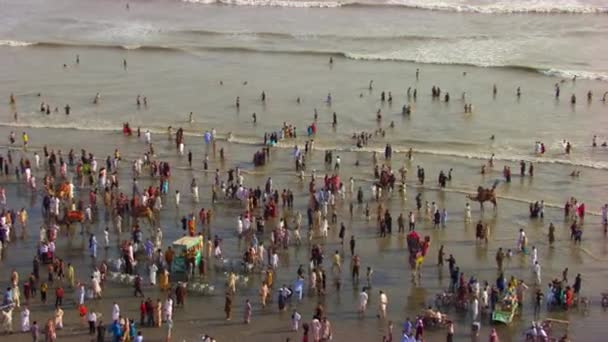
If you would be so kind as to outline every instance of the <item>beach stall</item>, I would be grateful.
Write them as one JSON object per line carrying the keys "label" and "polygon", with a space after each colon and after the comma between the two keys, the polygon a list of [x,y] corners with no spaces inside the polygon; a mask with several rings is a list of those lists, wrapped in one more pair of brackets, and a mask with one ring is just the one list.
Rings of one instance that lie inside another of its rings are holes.
{"label": "beach stall", "polygon": [[181,237],[172,243],[172,248],[176,254],[172,262],[171,269],[172,273],[185,273],[188,268],[188,264],[191,263],[196,267],[201,263],[203,244],[203,239],[202,235],[192,237],[188,236]]}
{"label": "beach stall", "polygon": [[506,324],[510,324],[512,321],[518,307],[518,301],[513,297],[506,297],[497,303],[495,309],[492,313],[492,322],[500,322]]}

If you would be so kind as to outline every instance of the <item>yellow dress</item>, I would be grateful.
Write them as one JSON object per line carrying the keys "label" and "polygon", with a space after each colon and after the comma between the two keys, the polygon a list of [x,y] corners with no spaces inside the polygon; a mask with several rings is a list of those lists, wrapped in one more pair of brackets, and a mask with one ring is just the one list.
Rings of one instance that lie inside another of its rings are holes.
{"label": "yellow dress", "polygon": [[165,270],[164,272],[160,274],[159,281],[159,286],[162,291],[170,289],[169,288],[169,275],[168,271]]}
{"label": "yellow dress", "polygon": [[68,281],[71,288],[73,288],[75,284],[75,271],[73,266],[69,266],[67,269],[67,274],[66,276]]}
{"label": "yellow dress", "polygon": [[273,273],[270,269],[268,272],[267,270],[266,284],[267,282],[268,287],[272,287],[273,283]]}

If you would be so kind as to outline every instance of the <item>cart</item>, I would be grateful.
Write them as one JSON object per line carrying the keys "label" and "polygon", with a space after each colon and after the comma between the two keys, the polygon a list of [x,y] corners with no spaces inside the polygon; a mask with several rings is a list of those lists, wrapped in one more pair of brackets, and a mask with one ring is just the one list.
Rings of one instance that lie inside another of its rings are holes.
{"label": "cart", "polygon": [[492,322],[500,322],[506,324],[510,324],[512,321],[518,306],[517,300],[509,303],[502,301],[497,304],[495,309],[492,313]]}
{"label": "cart", "polygon": [[172,248],[175,253],[171,267],[171,273],[186,273],[188,269],[188,264],[192,263],[194,267],[198,267],[201,261],[203,245],[203,239],[202,235],[192,237],[186,236],[180,238],[172,243]]}

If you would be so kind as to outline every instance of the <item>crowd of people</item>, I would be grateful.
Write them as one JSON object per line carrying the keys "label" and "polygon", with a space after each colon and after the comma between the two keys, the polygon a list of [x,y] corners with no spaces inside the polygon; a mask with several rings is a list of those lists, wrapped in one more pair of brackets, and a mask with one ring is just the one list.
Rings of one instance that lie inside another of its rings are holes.
{"label": "crowd of people", "polygon": [[[73,292],[79,315],[97,341],[104,341],[107,334],[114,341],[143,341],[144,328],[167,327],[167,341],[171,338],[174,315],[184,305],[189,289],[186,282],[179,281],[173,266],[176,258],[182,257],[166,244],[160,222],[169,210],[168,202],[178,209],[183,206],[181,194],[174,182],[174,164],[155,154],[151,131],[137,129],[137,136],[144,146],[141,156],[131,160],[122,157],[119,148],[99,162],[93,151],[64,151],[44,145],[40,156],[29,144],[29,136],[23,132],[23,150],[19,151],[13,131],[9,137],[10,147],[0,159],[0,173],[26,186],[29,192],[41,198],[41,226],[33,256],[32,271],[23,278],[15,268],[10,273],[10,283],[3,295],[3,314],[11,318],[14,307],[21,310],[21,331],[30,333],[35,342],[44,334],[46,341],[55,341],[62,334],[66,291]],[[294,204],[294,189],[277,187],[269,176],[262,188],[247,183],[243,170],[236,166],[223,173],[216,168],[210,192],[212,207],[183,215],[181,225],[184,236],[201,237],[201,260],[187,254],[185,272],[188,281],[210,279],[209,265],[223,265],[235,254],[241,268],[229,270],[225,284],[224,303],[225,320],[232,320],[239,277],[254,273],[260,273],[259,306],[266,308],[275,292],[278,312],[292,309],[291,328],[305,341],[319,342],[333,340],[334,330],[323,301],[330,288],[341,291],[346,255],[338,249],[326,256],[330,230],[337,229],[342,249],[346,240],[350,249],[350,277],[358,289],[362,268],[366,269],[364,285],[358,295],[358,316],[365,319],[371,290],[378,289],[376,318],[385,321],[387,328],[383,341],[393,341],[393,324],[389,317],[389,295],[373,282],[374,266],[357,253],[355,234],[346,227],[339,204],[348,203],[350,217],[354,216],[354,204],[364,205],[363,216],[370,222],[374,205],[379,239],[390,238],[395,220],[399,234],[407,235],[413,283],[421,284],[421,272],[431,241],[418,235],[416,223],[425,222],[437,229],[448,227],[448,211],[434,202],[424,204],[420,193],[415,197],[416,205],[408,214],[391,212],[386,203],[395,193],[406,194],[407,168],[403,167],[396,173],[390,163],[395,153],[391,145],[386,144],[383,164],[375,151],[372,156],[373,181],[368,192],[351,177],[347,187],[339,176],[344,173],[338,152],[326,150],[323,161],[327,172],[322,178],[312,169],[305,193],[307,222]],[[498,278],[481,282],[472,271],[465,275],[464,268],[442,245],[438,253],[438,268],[448,264],[450,284],[435,308],[428,308],[412,321],[408,317],[398,335],[401,341],[424,341],[426,328],[431,324],[446,327],[447,341],[453,341],[456,326],[441,310],[454,306],[468,310],[473,326],[472,336],[478,334],[482,314],[493,312],[498,303],[525,305],[524,295],[531,286],[535,288],[534,309],[538,314],[543,296],[548,306],[569,309],[581,301],[582,275],[578,274],[571,286],[565,272],[561,280],[553,279],[542,293],[541,260],[522,227],[518,233],[514,250],[499,248],[496,255]],[[121,276],[133,285],[133,296],[142,298],[139,306],[140,320],[122,314],[119,302],[114,302],[108,320],[92,309],[90,303],[104,298],[111,278]],[[12,210],[13,203],[4,186],[0,190],[0,249],[9,251],[19,228],[22,239],[28,235],[29,217],[26,209]],[[216,219],[214,209],[222,201],[240,204],[235,233],[241,241],[237,251],[223,252],[221,237],[210,234],[210,227]],[[307,244],[310,256],[308,266],[300,265],[292,283],[279,285],[276,274],[281,271],[279,253],[302,244]],[[67,252],[59,246],[79,233],[87,238],[87,248],[93,268],[77,272],[73,264],[65,261]],[[253,155],[253,167],[261,167],[270,162],[271,149],[281,140],[297,138],[296,126],[284,123],[278,131],[264,135],[262,149]],[[564,207],[565,218],[571,222],[572,239],[580,244],[586,206],[572,197]],[[507,281],[503,262],[515,253],[529,257],[532,276],[529,282],[512,276]],[[304,172],[313,161],[313,140],[307,140],[303,149],[294,144],[294,172],[304,179]],[[305,323],[295,304],[318,298],[311,320]],[[50,290],[54,294],[53,315],[30,312],[30,303],[37,302],[47,305]],[[169,126],[168,134],[178,154],[184,155],[185,134],[181,127],[174,134]],[[243,324],[254,324],[253,314],[258,303],[248,297],[243,306]],[[541,200],[530,204],[530,218],[545,220],[545,203]],[[478,221],[475,236],[487,244],[491,235],[489,225]],[[447,172],[441,171],[437,179],[438,188],[450,187],[453,168]],[[118,247],[120,253],[116,261],[100,257],[99,247],[106,249]],[[197,206],[200,200],[198,182],[194,177],[189,183],[191,200]],[[366,146],[374,134],[362,132],[352,135],[358,147]],[[205,141],[212,146],[215,155],[217,133],[214,129],[203,134]],[[520,175],[534,177],[534,166],[521,160]],[[433,99],[450,100],[450,94],[433,85]],[[418,164],[416,176],[420,185],[425,185],[425,169]],[[463,215],[465,222],[472,221],[470,204],[466,203]],[[122,132],[130,139],[134,138],[130,124],[124,123]],[[392,92],[382,92],[381,101],[392,103]],[[602,207],[602,224],[608,226],[608,208]],[[316,135],[316,120],[306,129],[309,136]],[[90,227],[109,222],[100,234]],[[549,228],[549,243],[556,241],[552,223]],[[544,143],[536,142],[536,153],[545,153]],[[206,153],[201,162],[207,172],[210,161]],[[498,341],[498,332],[492,328],[489,341]],[[506,165],[504,171],[505,181],[510,182],[510,167]],[[158,296],[146,295],[149,284]],[[188,151],[188,166],[192,169],[193,155]],[[570,154],[572,147],[565,140],[564,151]],[[99,105],[102,97],[97,93],[93,104]],[[413,150],[409,150],[407,161],[411,166]],[[40,108],[49,114],[49,106],[43,103]],[[494,167],[494,155],[486,167]],[[42,186],[38,188],[36,177],[42,178]],[[16,103],[15,96],[10,95],[11,106]],[[131,179],[130,192],[124,183]],[[332,125],[338,124],[335,112]],[[260,100],[267,101],[264,91]],[[403,114],[412,111],[408,105]],[[32,320],[31,315],[45,319]],[[331,106],[331,93],[326,102]],[[138,94],[137,107],[142,105]]]}

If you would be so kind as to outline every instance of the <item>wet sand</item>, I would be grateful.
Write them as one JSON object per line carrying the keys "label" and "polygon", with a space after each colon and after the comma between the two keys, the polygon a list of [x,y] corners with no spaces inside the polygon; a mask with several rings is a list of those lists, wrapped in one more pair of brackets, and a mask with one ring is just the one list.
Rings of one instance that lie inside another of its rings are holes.
{"label": "wet sand", "polygon": [[[584,274],[583,294],[592,300],[588,315],[575,310],[568,312],[543,312],[543,316],[571,319],[573,340],[586,339],[604,330],[601,323],[605,316],[599,305],[599,297],[607,271],[601,266],[608,256],[599,216],[590,215],[585,219],[583,243],[581,247],[572,246],[562,212],[559,208],[547,208],[543,222],[529,220],[527,202],[499,199],[499,208],[495,213],[488,207],[482,217],[476,204],[472,205],[474,223],[479,218],[492,225],[492,233],[488,247],[474,242],[474,225],[464,224],[463,210],[466,200],[462,191],[438,190],[433,179],[437,171],[430,167],[427,171],[429,187],[420,187],[409,177],[407,199],[396,193],[385,203],[395,219],[399,212],[407,213],[415,205],[414,196],[421,190],[424,200],[437,202],[440,208],[446,207],[450,214],[446,229],[433,229],[430,221],[418,228],[422,235],[431,235],[432,245],[423,267],[421,286],[411,285],[405,237],[394,232],[389,238],[379,238],[373,216],[371,222],[366,222],[358,205],[352,220],[348,213],[348,201],[339,204],[339,221],[347,224],[347,237],[353,234],[357,237],[357,253],[361,256],[363,268],[370,264],[375,271],[367,317],[359,320],[356,313],[357,292],[345,273],[340,294],[331,288],[324,301],[337,340],[379,340],[387,325],[375,318],[378,289],[384,290],[389,296],[389,316],[395,323],[395,335],[406,315],[412,318],[442,290],[450,284],[447,267],[441,273],[434,264],[439,245],[444,243],[447,253],[453,254],[467,277],[474,274],[478,279],[493,282],[496,276],[494,254],[499,246],[515,249],[518,228],[525,228],[531,244],[539,247],[539,258],[543,266],[543,282],[560,275],[563,268],[569,266],[572,279],[578,273]],[[289,332],[289,311],[280,314],[276,308],[276,292],[273,304],[265,309],[260,308],[257,292],[260,284],[259,275],[251,275],[248,286],[239,286],[234,303],[233,320],[227,323],[223,318],[223,271],[210,273],[209,281],[216,285],[215,297],[187,296],[186,309],[176,309],[174,334],[175,340],[193,341],[203,333],[209,333],[220,341],[235,341],[244,337],[256,341],[280,341],[296,335]],[[189,170],[185,157],[177,158],[173,143],[167,141],[166,135],[153,135],[159,159],[170,161],[173,166],[172,189],[180,189],[183,194],[180,212],[176,212],[169,195],[161,216],[165,246],[182,234],[178,219],[188,211],[210,206],[209,197],[213,173],[201,173],[201,153],[195,154],[195,170]],[[270,165],[259,168],[251,167],[249,157],[257,147],[218,141],[217,149],[224,146],[228,160],[223,164],[211,156],[210,169],[226,169],[235,165],[245,166],[245,185],[261,185],[270,175],[277,189],[291,188],[296,195],[295,208],[305,215],[307,201],[306,182],[302,183],[291,170],[290,149],[273,148]],[[31,145],[27,156],[41,147],[38,137],[45,136],[44,142],[63,151],[80,146],[93,149],[100,160],[117,146],[127,161],[142,151],[145,144],[135,138],[125,138],[118,132],[104,133],[78,130],[30,129]],[[40,220],[40,199],[11,177],[2,178],[11,208],[27,207],[30,214],[29,238],[12,243],[4,252],[2,270],[18,269],[22,277],[29,272]],[[232,259],[240,257],[238,240],[235,234],[236,218],[242,209],[241,204],[221,202],[213,206],[215,215],[210,234],[222,236],[224,255]],[[108,283],[101,301],[87,301],[87,305],[109,317],[112,301],[119,301],[122,312],[137,319],[139,299],[132,298],[132,287]],[[364,188],[368,200],[372,176],[371,153],[353,152],[341,154],[343,168],[340,174],[345,181],[351,174],[358,179],[356,185]],[[77,234],[69,244],[63,236],[59,239],[59,255],[75,265],[79,278],[87,277],[91,263],[85,241]],[[280,266],[275,284],[290,283],[294,280],[298,265],[307,263],[309,247],[305,244],[280,252]],[[77,323],[75,309],[67,294],[66,329],[59,333],[59,340],[82,341],[87,329]],[[502,339],[518,340],[521,332],[532,319],[532,305],[526,301],[522,315],[510,326],[497,326]],[[530,258],[516,255],[507,264],[505,276],[514,275],[532,283]],[[450,317],[457,321],[457,340],[468,340],[469,315],[450,312]],[[477,161],[468,161],[470,172],[464,164],[456,168],[453,184],[467,183],[462,179],[477,177],[474,172]],[[455,165],[441,158],[415,155],[413,165],[406,164],[411,171],[416,164],[445,165],[444,170]],[[530,193],[537,181],[541,183],[545,169],[540,168],[532,182],[515,180],[510,186]],[[188,184],[193,174],[199,182],[202,202],[195,206],[189,197]],[[243,303],[249,297],[254,305],[253,322],[248,327],[241,323]],[[334,249],[341,250],[336,228],[330,230],[330,237],[324,244],[325,255],[332,255]],[[317,298],[308,296],[297,308],[305,320],[311,317]],[[33,319],[44,320],[51,314],[50,305],[43,307],[35,300],[31,310]],[[323,175],[322,151],[315,151],[308,169],[317,169],[319,175]],[[557,242],[553,248],[547,247],[547,224],[555,221]],[[121,186],[128,189],[130,175],[129,166],[126,162],[121,165]],[[160,335],[165,329],[143,328],[147,340],[161,340]],[[87,228],[99,235],[105,224],[103,220]],[[204,142],[195,143],[186,138],[186,145],[205,150]],[[145,288],[146,295],[154,299],[160,295],[156,289]],[[430,332],[430,340],[443,339],[444,331]],[[141,187],[158,182],[144,177],[140,182]],[[487,336],[489,326],[485,317],[481,336]],[[393,166],[404,164],[404,157],[393,158]],[[115,258],[118,252],[114,246],[107,253],[107,257]],[[9,128],[0,128],[0,135],[7,136]],[[356,159],[361,160],[361,167],[351,167]],[[12,335],[8,340],[18,340],[20,335]],[[502,185],[497,192],[502,196],[505,189]],[[17,329],[19,317],[15,314],[14,322]],[[548,172],[557,172],[555,164]],[[349,259],[346,245],[344,259]],[[14,151],[14,159],[21,153]]]}

